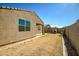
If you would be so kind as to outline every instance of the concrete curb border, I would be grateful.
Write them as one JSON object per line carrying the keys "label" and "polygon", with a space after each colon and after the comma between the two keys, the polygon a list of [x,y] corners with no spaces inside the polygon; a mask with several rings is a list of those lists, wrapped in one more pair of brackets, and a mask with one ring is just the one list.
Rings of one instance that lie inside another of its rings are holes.
{"label": "concrete curb border", "polygon": [[63,56],[68,56],[67,49],[65,45],[64,38],[62,37],[63,49]]}

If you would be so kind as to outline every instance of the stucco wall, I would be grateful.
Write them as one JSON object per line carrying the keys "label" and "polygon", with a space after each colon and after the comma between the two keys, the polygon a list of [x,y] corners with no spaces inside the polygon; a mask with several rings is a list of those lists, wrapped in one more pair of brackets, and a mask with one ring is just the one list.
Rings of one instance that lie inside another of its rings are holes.
{"label": "stucco wall", "polygon": [[[0,45],[6,44],[12,42],[13,42],[25,39],[30,38],[36,35],[37,34],[36,29],[36,20],[40,20],[37,18],[35,18],[37,17],[32,14],[34,13],[23,11],[12,10],[4,9],[0,9]],[[18,23],[18,19],[21,19],[19,18],[24,19],[29,19],[31,22],[30,29],[31,27],[30,31],[23,31],[19,32],[19,28],[18,25],[19,27]]]}

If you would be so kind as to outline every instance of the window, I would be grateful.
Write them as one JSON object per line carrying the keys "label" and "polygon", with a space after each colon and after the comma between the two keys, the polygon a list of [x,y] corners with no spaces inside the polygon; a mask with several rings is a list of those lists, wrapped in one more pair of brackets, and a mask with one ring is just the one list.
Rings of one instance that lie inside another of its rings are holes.
{"label": "window", "polygon": [[37,25],[37,30],[41,30],[41,25]]}
{"label": "window", "polygon": [[30,31],[30,21],[26,20],[26,31]]}
{"label": "window", "polygon": [[25,29],[25,20],[21,19],[19,19],[19,31],[24,31]]}
{"label": "window", "polygon": [[19,19],[19,31],[30,31],[30,21],[28,20]]}

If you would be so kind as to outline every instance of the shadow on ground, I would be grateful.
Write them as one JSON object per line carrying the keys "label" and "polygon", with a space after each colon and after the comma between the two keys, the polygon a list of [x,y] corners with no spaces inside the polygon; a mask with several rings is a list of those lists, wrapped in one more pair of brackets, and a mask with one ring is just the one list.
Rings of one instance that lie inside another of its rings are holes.
{"label": "shadow on ground", "polygon": [[77,51],[71,43],[69,39],[66,35],[63,35],[63,36],[65,43],[67,50],[68,56],[78,56],[78,55]]}

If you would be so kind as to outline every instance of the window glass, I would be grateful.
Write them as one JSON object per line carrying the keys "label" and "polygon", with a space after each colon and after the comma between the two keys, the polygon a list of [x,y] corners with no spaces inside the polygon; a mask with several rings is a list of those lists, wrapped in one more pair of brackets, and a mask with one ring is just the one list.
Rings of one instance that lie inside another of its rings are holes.
{"label": "window glass", "polygon": [[25,26],[19,26],[19,31],[25,31]]}
{"label": "window glass", "polygon": [[25,29],[25,20],[21,19],[19,19],[19,31],[24,31]]}
{"label": "window glass", "polygon": [[19,19],[19,24],[20,26],[24,26],[25,24],[25,20],[21,19]]}
{"label": "window glass", "polygon": [[30,31],[30,21],[26,20],[26,31]]}
{"label": "window glass", "polygon": [[26,31],[24,30],[29,31],[30,31],[30,21],[28,20],[19,19],[19,31]]}

